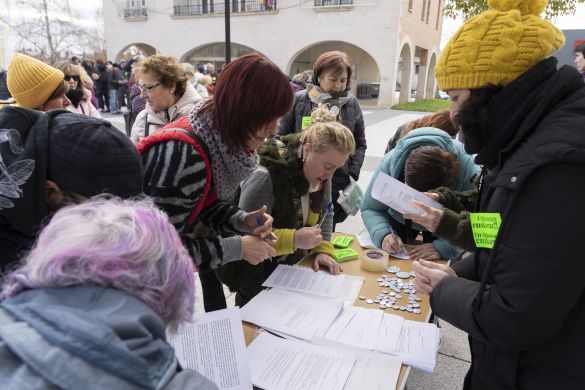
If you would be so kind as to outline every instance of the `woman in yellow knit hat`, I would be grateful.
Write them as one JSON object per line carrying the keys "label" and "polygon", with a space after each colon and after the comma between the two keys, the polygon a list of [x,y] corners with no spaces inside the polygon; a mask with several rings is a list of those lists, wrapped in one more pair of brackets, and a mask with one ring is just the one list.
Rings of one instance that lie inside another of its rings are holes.
{"label": "woman in yellow knit hat", "polygon": [[19,106],[40,111],[47,111],[53,109],[64,109],[71,103],[66,95],[70,85],[65,81],[63,72],[34,58],[21,54],[16,54],[13,58],[8,68],[7,83],[9,91]]}
{"label": "woman in yellow knit hat", "polygon": [[429,293],[433,312],[469,334],[472,362],[464,383],[464,389],[585,389],[585,262],[575,251],[583,237],[585,214],[582,191],[585,175],[585,86],[578,71],[569,65],[557,69],[557,59],[550,56],[564,44],[564,37],[558,29],[539,16],[547,4],[547,0],[488,0],[489,10],[466,21],[445,48],[438,62],[436,76],[441,88],[449,93],[453,102],[452,112],[463,134],[466,152],[476,154],[476,163],[484,165],[484,174],[480,180],[479,199],[470,223],[477,248],[473,253],[450,267],[423,261],[414,264],[417,290]]}

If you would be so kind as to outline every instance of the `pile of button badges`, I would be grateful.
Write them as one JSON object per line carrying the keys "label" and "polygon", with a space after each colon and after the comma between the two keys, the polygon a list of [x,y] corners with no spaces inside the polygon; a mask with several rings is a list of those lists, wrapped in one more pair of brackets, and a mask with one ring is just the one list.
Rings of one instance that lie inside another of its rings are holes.
{"label": "pile of button badges", "polygon": [[[416,314],[421,314],[420,305],[422,298],[418,297],[412,281],[401,280],[416,276],[413,272],[400,271],[399,266],[389,266],[386,271],[391,274],[395,274],[398,278],[392,278],[385,274],[377,279],[378,285],[383,288],[387,288],[390,290],[384,289],[373,299],[361,295],[358,299],[365,300],[367,304],[378,304],[380,309],[384,310],[388,308],[400,311],[405,311]],[[408,297],[408,304],[405,306],[399,304],[398,300],[402,298],[403,294]]]}

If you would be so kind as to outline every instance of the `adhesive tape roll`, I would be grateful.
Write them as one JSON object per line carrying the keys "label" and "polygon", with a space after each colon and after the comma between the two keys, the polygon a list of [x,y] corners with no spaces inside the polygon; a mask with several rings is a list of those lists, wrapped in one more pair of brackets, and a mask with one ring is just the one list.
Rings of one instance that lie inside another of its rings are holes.
{"label": "adhesive tape roll", "polygon": [[381,250],[369,249],[370,250],[365,250],[361,256],[360,263],[362,268],[369,271],[384,271],[388,266],[389,261],[389,257],[387,253]]}

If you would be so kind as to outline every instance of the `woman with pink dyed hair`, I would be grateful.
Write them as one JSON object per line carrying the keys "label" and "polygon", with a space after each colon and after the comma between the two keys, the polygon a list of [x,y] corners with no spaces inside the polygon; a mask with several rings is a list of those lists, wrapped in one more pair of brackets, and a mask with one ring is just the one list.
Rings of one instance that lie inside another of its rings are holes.
{"label": "woman with pink dyed hair", "polygon": [[35,245],[19,267],[6,276],[0,295],[0,388],[129,389],[218,389],[215,385],[196,372],[182,369],[165,337],[166,328],[175,331],[179,324],[192,318],[194,307],[194,266],[167,216],[148,200],[124,200],[100,198],[59,210],[41,233]]}

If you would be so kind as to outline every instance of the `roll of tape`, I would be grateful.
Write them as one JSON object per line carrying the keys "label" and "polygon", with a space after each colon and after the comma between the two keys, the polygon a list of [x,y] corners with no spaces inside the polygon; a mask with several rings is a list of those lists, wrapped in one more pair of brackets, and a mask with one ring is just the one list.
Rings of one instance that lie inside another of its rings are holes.
{"label": "roll of tape", "polygon": [[362,255],[360,260],[361,268],[365,269],[365,270],[378,272],[379,271],[384,271],[388,266],[389,260],[389,256],[385,251],[374,249],[369,249],[364,251]]}

